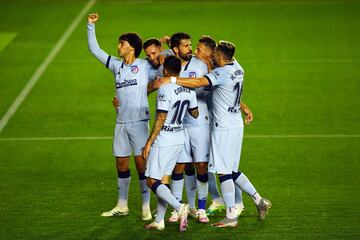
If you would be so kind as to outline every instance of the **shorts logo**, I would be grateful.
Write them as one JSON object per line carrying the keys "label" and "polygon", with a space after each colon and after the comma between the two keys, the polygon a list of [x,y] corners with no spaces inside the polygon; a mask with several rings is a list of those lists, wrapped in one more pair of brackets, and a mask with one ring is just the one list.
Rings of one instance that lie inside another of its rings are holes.
{"label": "shorts logo", "polygon": [[139,70],[137,66],[131,66],[131,72],[135,74],[137,74]]}
{"label": "shorts logo", "polygon": [[189,78],[196,78],[196,72],[189,72]]}

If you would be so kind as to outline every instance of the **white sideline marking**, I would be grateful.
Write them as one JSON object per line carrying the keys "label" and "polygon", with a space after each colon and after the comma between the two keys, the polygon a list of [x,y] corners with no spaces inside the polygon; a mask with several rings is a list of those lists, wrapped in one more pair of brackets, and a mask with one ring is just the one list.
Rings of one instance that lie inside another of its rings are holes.
{"label": "white sideline marking", "polygon": [[89,11],[96,1],[97,0],[90,0],[81,11],[64,33],[51,51],[27,83],[23,89],[14,101],[2,118],[0,122],[0,134],[8,122],[17,110],[23,101],[27,96],[33,87],[52,61],[68,39],[77,26],[84,17]]}
{"label": "white sideline marking", "polygon": [[[114,138],[111,136],[87,136],[83,137],[35,137],[21,138],[23,137],[15,138],[0,138],[0,141],[6,142],[15,141],[63,141],[84,140],[111,140]],[[245,135],[244,138],[360,138],[360,134],[349,135],[345,134],[337,134],[329,135],[321,134],[317,135],[311,134],[309,135]]]}

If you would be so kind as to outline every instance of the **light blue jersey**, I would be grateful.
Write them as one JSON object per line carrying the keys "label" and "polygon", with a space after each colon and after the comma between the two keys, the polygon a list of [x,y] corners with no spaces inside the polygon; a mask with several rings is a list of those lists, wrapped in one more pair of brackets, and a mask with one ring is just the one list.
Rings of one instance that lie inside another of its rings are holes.
{"label": "light blue jersey", "polygon": [[235,59],[233,62],[222,67],[217,68],[213,70],[208,74],[204,75],[209,81],[209,83],[212,87],[212,115],[213,119],[212,124],[213,130],[240,128],[244,127],[243,126],[243,121],[241,113],[240,105],[240,101],[242,93],[243,85],[244,70],[243,69]]}
{"label": "light blue jersey", "polygon": [[99,46],[96,39],[95,30],[95,24],[88,23],[87,27],[89,48],[91,53],[113,73],[115,80],[116,97],[119,101],[119,105],[116,119],[117,123],[124,123],[144,120],[148,120],[150,116],[149,111],[147,95],[147,88],[148,82],[157,76],[157,70],[153,69],[152,67],[146,59],[136,59],[132,64],[127,65],[121,60],[104,52]]}
{"label": "light blue jersey", "polygon": [[183,121],[184,117],[188,110],[192,110],[198,108],[195,92],[187,88],[178,85],[173,83],[169,83],[160,87],[158,91],[157,102],[157,112],[166,112],[167,116],[162,129],[159,134],[156,138],[153,144],[155,146],[164,146],[183,145],[185,141],[184,137],[183,126]]}
{"label": "light blue jersey", "polygon": [[[209,115],[206,101],[206,97],[207,91],[204,90],[204,87],[200,87],[195,89],[196,94],[198,103],[199,111],[199,116],[197,119],[193,118],[190,114],[186,114],[184,121],[184,126],[187,127],[209,124]],[[180,78],[198,78],[203,76],[208,73],[208,65],[196,57],[192,57],[186,65],[182,66],[180,74]]]}

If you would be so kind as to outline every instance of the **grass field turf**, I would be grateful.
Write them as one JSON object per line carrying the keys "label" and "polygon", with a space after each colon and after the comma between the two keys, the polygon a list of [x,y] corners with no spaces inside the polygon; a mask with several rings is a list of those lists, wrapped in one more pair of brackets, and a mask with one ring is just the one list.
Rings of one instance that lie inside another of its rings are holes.
{"label": "grass field turf", "polygon": [[[251,179],[262,195],[272,200],[273,207],[268,218],[260,224],[255,218],[255,210],[249,198],[244,195],[246,212],[237,229],[214,229],[207,225],[200,225],[191,220],[188,232],[180,234],[176,225],[167,225],[165,232],[149,232],[144,230],[140,215],[137,176],[133,165],[130,199],[130,215],[125,218],[103,219],[99,215],[102,211],[110,209],[116,202],[116,177],[110,139],[96,140],[52,140],[10,141],[10,138],[112,136],[115,117],[111,102],[114,91],[112,75],[88,52],[86,38],[86,19],[79,25],[0,135],[0,239],[159,239],[163,238],[192,239],[360,239],[360,215],[357,205],[360,184],[359,171],[360,124],[359,93],[360,32],[356,30],[360,24],[360,3],[356,1],[254,1],[215,1],[183,2],[143,1],[135,3],[119,1],[98,1],[92,9],[101,15],[97,28],[97,36],[101,47],[114,56],[117,36],[124,31],[138,31],[144,39],[180,31],[189,32],[193,38],[193,47],[201,34],[209,34],[218,39],[229,40],[237,44],[236,57],[245,69],[245,87],[243,100],[253,109],[256,121],[245,129],[241,168]],[[3,20],[0,24],[0,33],[17,33],[15,39],[0,52],[0,117],[4,114],[35,71],[73,20],[85,5],[87,1],[0,1],[0,12]],[[220,220],[220,215],[210,221]],[[149,97],[152,104],[155,95]]]}

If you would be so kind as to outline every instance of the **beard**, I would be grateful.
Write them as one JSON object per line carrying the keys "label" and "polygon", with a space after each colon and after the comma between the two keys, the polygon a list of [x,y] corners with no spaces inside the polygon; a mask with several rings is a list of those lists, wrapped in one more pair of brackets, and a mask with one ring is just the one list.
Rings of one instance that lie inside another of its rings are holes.
{"label": "beard", "polygon": [[160,66],[160,62],[159,58],[157,62],[156,62],[148,59],[148,61],[153,68],[158,69]]}
{"label": "beard", "polygon": [[185,61],[189,61],[192,57],[192,51],[191,51],[186,54],[179,53],[179,57]]}

